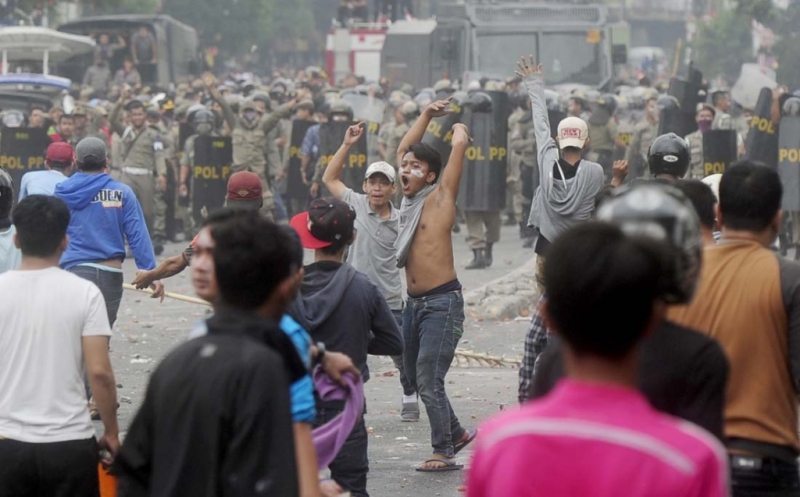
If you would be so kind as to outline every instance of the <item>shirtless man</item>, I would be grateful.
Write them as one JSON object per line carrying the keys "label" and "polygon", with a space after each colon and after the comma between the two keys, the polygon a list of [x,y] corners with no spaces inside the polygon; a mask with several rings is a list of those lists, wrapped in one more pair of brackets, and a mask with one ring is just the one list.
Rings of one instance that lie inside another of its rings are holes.
{"label": "shirtless man", "polygon": [[476,433],[465,430],[459,423],[445,392],[445,376],[454,357],[456,346],[463,333],[464,305],[461,289],[454,266],[451,230],[455,221],[456,203],[465,152],[471,140],[464,124],[454,124],[452,131],[452,150],[446,167],[443,172],[441,158],[435,150],[421,141],[430,120],[453,112],[447,99],[431,103],[399,144],[397,154],[403,199],[400,211],[399,232],[396,244],[398,267],[406,269],[408,296],[403,318],[404,356],[406,376],[416,387],[426,408],[430,423],[433,457],[417,467],[417,471],[434,472],[458,470],[464,467],[455,463],[455,455],[473,440]]}

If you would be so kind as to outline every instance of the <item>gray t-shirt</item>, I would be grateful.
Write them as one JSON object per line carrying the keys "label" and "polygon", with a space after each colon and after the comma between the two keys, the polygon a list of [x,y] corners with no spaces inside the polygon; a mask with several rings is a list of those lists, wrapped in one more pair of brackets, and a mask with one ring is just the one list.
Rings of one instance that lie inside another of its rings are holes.
{"label": "gray t-shirt", "polygon": [[394,244],[398,234],[399,213],[393,206],[390,218],[385,220],[370,208],[367,195],[359,194],[348,188],[342,196],[342,200],[354,208],[356,212],[355,226],[357,230],[355,242],[350,248],[347,260],[355,269],[366,274],[380,290],[392,310],[399,310],[403,308],[402,283],[400,272],[396,265],[396,255]]}

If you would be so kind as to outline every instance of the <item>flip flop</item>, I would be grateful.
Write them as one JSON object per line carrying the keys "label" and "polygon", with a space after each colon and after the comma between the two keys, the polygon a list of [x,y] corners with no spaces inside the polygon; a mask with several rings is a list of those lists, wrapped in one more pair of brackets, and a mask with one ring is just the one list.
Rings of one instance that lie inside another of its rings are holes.
{"label": "flip flop", "polygon": [[461,442],[454,444],[454,455],[458,454],[462,450],[467,446],[474,440],[478,433],[478,429],[476,427],[472,432],[468,432],[469,434],[468,438]]}
{"label": "flip flop", "polygon": [[417,467],[415,471],[422,472],[432,472],[430,473],[442,472],[455,471],[463,469],[464,465],[460,465],[453,461],[433,458],[425,461],[427,463],[435,462],[444,464],[444,466],[435,468],[427,468]]}

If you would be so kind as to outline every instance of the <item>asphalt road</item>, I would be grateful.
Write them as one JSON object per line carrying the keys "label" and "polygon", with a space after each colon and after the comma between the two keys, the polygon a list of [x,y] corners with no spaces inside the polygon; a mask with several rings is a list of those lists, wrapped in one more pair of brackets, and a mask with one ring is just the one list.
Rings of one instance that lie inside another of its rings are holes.
{"label": "asphalt road", "polygon": [[[420,423],[401,423],[399,415],[401,390],[396,369],[388,358],[371,357],[369,364],[373,376],[365,388],[368,408],[367,425],[370,429],[370,461],[369,490],[372,496],[398,497],[403,496],[459,496],[466,472],[427,474],[414,471],[414,466],[431,456],[429,427],[424,409]],[[195,323],[209,312],[207,307],[168,299],[161,304],[142,293],[125,291],[111,344],[111,356],[117,381],[120,404],[119,415],[123,435],[143,398],[149,374],[166,353],[184,340]],[[472,427],[503,408],[516,404],[517,368],[491,368],[474,366],[452,368],[447,378],[447,389],[454,409],[464,426]],[[466,233],[454,234],[455,259],[460,280],[466,290],[473,289],[507,274],[533,257],[533,251],[522,249],[516,229],[503,227],[501,241],[495,246],[495,265],[488,270],[468,271],[463,269],[472,256],[464,241]],[[459,346],[465,349],[517,358],[521,358],[527,321],[489,322],[468,313],[464,336]],[[164,282],[168,291],[193,296],[188,271]],[[126,281],[131,281],[135,272],[133,261],[127,260],[124,266]],[[176,254],[184,247],[180,244],[169,244],[162,258]],[[459,457],[461,463],[468,464],[470,452],[468,448]]]}

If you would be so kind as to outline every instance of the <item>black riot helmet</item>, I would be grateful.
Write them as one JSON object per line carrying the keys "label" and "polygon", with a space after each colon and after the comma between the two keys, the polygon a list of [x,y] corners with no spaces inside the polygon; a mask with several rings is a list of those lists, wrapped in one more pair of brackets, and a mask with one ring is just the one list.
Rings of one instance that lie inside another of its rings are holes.
{"label": "black riot helmet", "polygon": [[[545,103],[548,111],[556,111],[560,112],[564,110],[563,109],[561,95],[557,92],[553,90],[549,89],[544,89]],[[527,94],[523,97],[527,98]]]}
{"label": "black riot helmet", "polygon": [[195,112],[192,117],[192,125],[197,133],[205,135],[210,134],[214,128],[216,123],[216,117],[214,113],[207,109],[202,109]]}
{"label": "black riot helmet", "polygon": [[785,116],[790,116],[795,117],[800,116],[800,97],[794,96],[789,97],[791,98],[786,99],[783,105],[783,112]]}
{"label": "black riot helmet", "polygon": [[611,117],[615,113],[618,107],[618,100],[616,96],[612,94],[603,94],[597,101],[597,105],[605,109]]}
{"label": "black riot helmet", "polygon": [[14,195],[13,182],[11,177],[4,169],[0,169],[0,220],[6,219],[10,216],[14,200]]}
{"label": "black riot helmet", "polygon": [[684,139],[673,133],[667,133],[656,138],[650,147],[648,154],[648,164],[652,175],[670,175],[679,178],[683,178],[687,172],[691,159],[691,154],[688,145]]}
{"label": "black riot helmet", "polygon": [[599,206],[596,219],[618,225],[626,235],[649,237],[669,247],[671,256],[665,267],[662,286],[661,297],[666,304],[684,304],[690,302],[696,290],[702,257],[702,242],[699,220],[692,204],[681,191],[670,185],[655,183],[642,183],[617,190]]}
{"label": "black riot helmet", "polygon": [[492,112],[492,100],[490,96],[484,92],[476,91],[468,95],[467,99],[464,103],[464,105],[471,108],[475,112]]}

